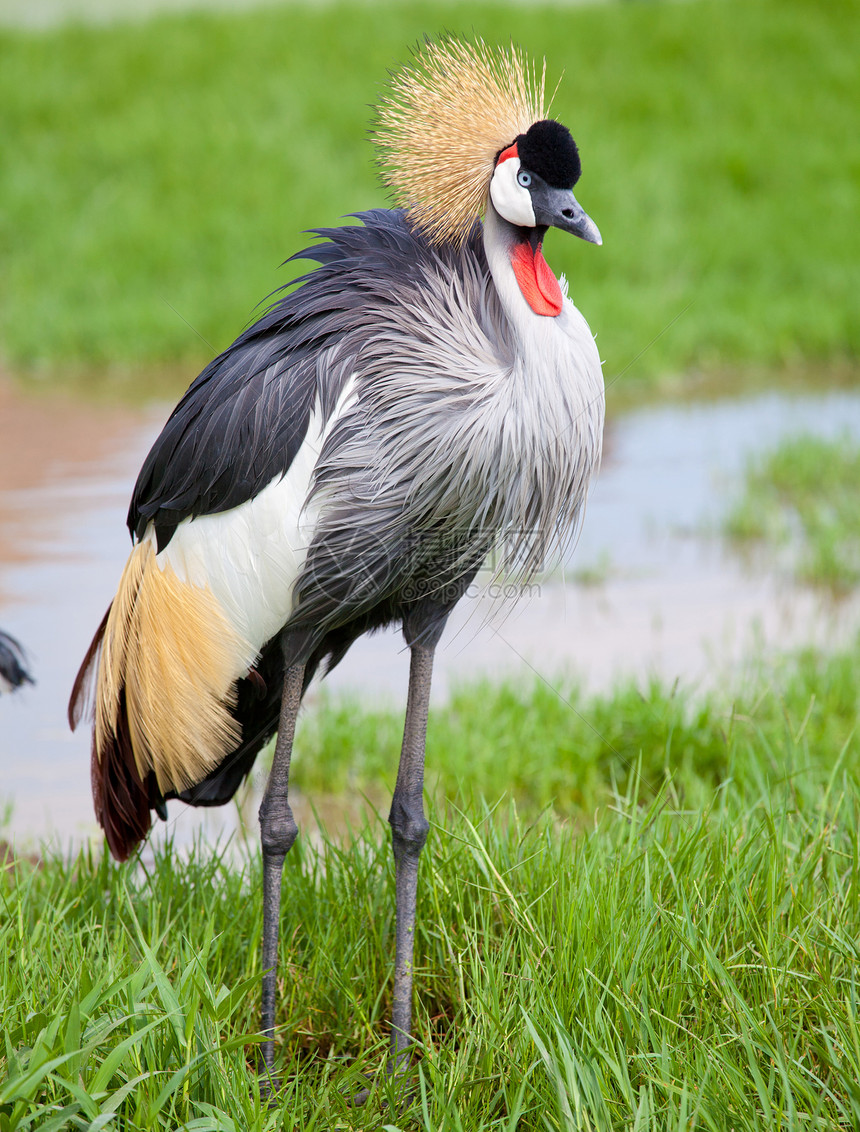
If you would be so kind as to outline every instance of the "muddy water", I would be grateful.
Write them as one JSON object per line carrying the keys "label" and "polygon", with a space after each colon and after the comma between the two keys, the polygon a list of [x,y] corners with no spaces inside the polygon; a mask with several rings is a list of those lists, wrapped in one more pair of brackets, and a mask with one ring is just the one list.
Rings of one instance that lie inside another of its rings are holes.
{"label": "muddy water", "polygon": [[[764,563],[744,564],[713,534],[748,455],[802,429],[829,436],[846,429],[860,437],[860,392],[759,396],[715,403],[642,408],[613,421],[607,435],[607,454],[575,553],[557,574],[541,583],[515,605],[483,590],[461,603],[439,648],[435,694],[442,701],[453,684],[482,675],[541,676],[550,681],[562,670],[574,671],[591,688],[605,687],[621,674],[642,680],[653,674],[696,686],[739,677],[738,667],[749,653],[810,641],[831,645],[851,638],[860,624],[860,604],[854,599],[835,608],[829,601],[778,576]],[[87,735],[69,733],[64,710],[76,667],[111,597],[130,545],[123,520],[136,471],[169,410],[166,405],[141,410],[97,408],[54,397],[25,397],[0,383],[0,625],[17,635],[28,651],[37,687],[0,699],[0,801],[14,805],[5,831],[20,839],[49,839],[62,845],[96,835],[89,796]],[[360,641],[328,681],[332,689],[402,706],[409,659],[394,632]],[[182,842],[202,826],[210,833],[232,829],[236,814],[229,808],[204,815],[172,802],[170,830]]]}

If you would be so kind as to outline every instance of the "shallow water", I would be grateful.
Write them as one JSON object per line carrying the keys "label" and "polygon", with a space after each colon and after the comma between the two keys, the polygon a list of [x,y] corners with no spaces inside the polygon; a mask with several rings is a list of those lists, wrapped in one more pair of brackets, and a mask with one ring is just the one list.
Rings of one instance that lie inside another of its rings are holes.
{"label": "shallow water", "polygon": [[[860,601],[834,603],[777,575],[764,563],[744,563],[714,534],[749,454],[799,431],[860,436],[860,393],[832,392],[821,394],[768,394],[713,403],[640,408],[613,421],[608,429],[606,455],[578,545],[566,567],[514,605],[482,594],[461,602],[439,647],[434,692],[439,702],[454,683],[487,674],[538,675],[552,683],[561,670],[573,670],[590,688],[604,688],[622,674],[642,681],[652,674],[694,686],[740,679],[739,666],[750,653],[811,641],[830,646],[850,639],[860,625]],[[0,384],[0,625],[17,636],[28,651],[37,686],[0,699],[0,798],[15,803],[5,834],[65,844],[96,835],[89,794],[88,736],[68,731],[64,710],[76,668],[112,595],[130,545],[123,521],[137,469],[169,410],[163,405],[140,411],[86,406],[58,397],[27,398]],[[403,705],[409,660],[398,633],[386,633],[359,642],[327,682],[333,690]],[[236,813],[229,807],[206,815],[171,802],[171,831],[182,842],[203,824],[210,833],[233,827]],[[602,579],[599,584],[581,585],[574,574],[584,570]]]}

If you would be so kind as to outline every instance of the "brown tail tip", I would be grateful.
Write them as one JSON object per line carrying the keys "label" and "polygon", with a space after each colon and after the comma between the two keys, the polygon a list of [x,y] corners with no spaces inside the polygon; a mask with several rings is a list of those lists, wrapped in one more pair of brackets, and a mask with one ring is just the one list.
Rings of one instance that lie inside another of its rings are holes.
{"label": "brown tail tip", "polygon": [[91,771],[94,806],[97,819],[104,830],[110,852],[119,861],[126,861],[148,834],[152,824],[149,790],[142,780],[135,762],[130,738],[124,692],[121,692],[116,735],[99,756],[93,743]]}
{"label": "brown tail tip", "polygon": [[[96,817],[105,834],[110,853],[119,861],[127,860],[151,829],[150,794],[137,769],[131,744],[124,691],[120,697],[116,734],[101,753],[97,752],[94,734],[91,758],[91,776],[94,806]],[[109,607],[91,642],[74,682],[68,708],[69,726],[73,731],[90,711],[93,699],[93,686],[98,668],[98,661],[110,611]]]}

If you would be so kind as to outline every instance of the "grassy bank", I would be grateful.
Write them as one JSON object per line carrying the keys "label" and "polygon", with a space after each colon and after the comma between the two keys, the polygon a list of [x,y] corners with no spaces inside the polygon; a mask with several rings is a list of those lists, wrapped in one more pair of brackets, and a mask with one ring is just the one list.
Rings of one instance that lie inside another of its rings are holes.
{"label": "grassy bank", "polygon": [[[855,653],[827,659],[810,652],[749,685],[733,708],[655,687],[637,706],[632,691],[585,702],[567,688],[564,705],[546,689],[462,692],[451,713],[431,718],[431,764],[456,806],[432,803],[434,826],[423,858],[417,943],[417,1030],[421,1043],[418,1101],[410,1115],[379,1108],[384,1091],[358,1114],[344,1102],[383,1061],[391,973],[393,882],[390,855],[377,822],[319,854],[300,839],[285,868],[279,1059],[286,1082],[278,1111],[260,1111],[252,1073],[261,923],[257,858],[242,866],[204,847],[185,860],[168,848],[145,868],[121,867],[91,856],[18,865],[2,874],[0,934],[4,1074],[0,1074],[1,1128],[243,1129],[419,1128],[474,1132],[492,1129],[781,1129],[856,1126],[860,1117],[857,967],[860,777]],[[349,726],[330,708],[323,723],[307,719],[297,769],[311,788],[316,773],[338,788],[378,773],[367,752],[380,740],[387,760],[391,717],[349,715]],[[477,791],[497,800],[510,783],[518,809],[503,799],[490,815],[473,800]]]}
{"label": "grassy bank", "polygon": [[0,182],[0,356],[10,368],[56,376],[69,368],[140,372],[144,367],[180,363],[180,384],[242,328],[257,302],[291,276],[277,264],[304,244],[301,230],[384,201],[373,175],[364,129],[386,71],[421,34],[447,28],[475,31],[497,42],[513,36],[536,55],[547,53],[550,86],[566,71],[554,108],[580,141],[585,171],[578,195],[602,228],[606,244],[600,251],[560,235],[551,237],[547,252],[596,330],[609,377],[628,368],[624,382],[685,371],[857,361],[860,339],[854,308],[860,240],[853,214],[860,168],[855,117],[860,91],[854,48],[860,29],[860,9],[852,2],[709,0],[692,4],[607,5],[594,8],[490,5],[343,5],[153,19],[140,25],[62,29],[42,34],[0,32],[0,90],[4,135]]}
{"label": "grassy bank", "polygon": [[737,544],[767,549],[788,558],[789,569],[802,581],[830,589],[837,594],[845,594],[860,581],[860,502],[856,493],[860,474],[860,447],[847,435],[834,441],[803,434],[786,440],[770,451],[748,463],[743,491],[729,511],[724,530]]}
{"label": "grassy bank", "polygon": [[[858,658],[853,652],[824,657],[809,649],[764,669],[751,664],[743,679],[746,691],[731,701],[726,693],[693,696],[679,688],[667,688],[656,681],[643,690],[630,683],[605,694],[585,695],[565,680],[477,685],[454,691],[444,710],[434,713],[427,741],[428,791],[441,806],[444,798],[459,795],[470,808],[506,792],[524,815],[533,816],[550,806],[555,815],[579,825],[611,802],[616,791],[649,801],[664,787],[668,775],[684,806],[703,811],[729,776],[743,795],[757,792],[763,772],[757,745],[779,745],[789,718],[796,731],[802,721],[804,739],[826,767],[839,753],[850,772],[860,777],[860,738],[852,734],[860,705],[856,672]],[[323,697],[317,708],[302,715],[291,781],[311,799],[327,795],[363,794],[382,809],[394,785],[403,720],[397,712],[365,710],[356,703]]]}

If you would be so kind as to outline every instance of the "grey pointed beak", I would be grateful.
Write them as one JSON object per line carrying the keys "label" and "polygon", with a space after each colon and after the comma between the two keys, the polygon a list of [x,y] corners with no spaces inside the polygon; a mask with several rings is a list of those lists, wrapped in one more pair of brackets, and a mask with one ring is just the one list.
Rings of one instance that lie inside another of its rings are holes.
{"label": "grey pointed beak", "polygon": [[542,226],[553,227],[568,232],[596,245],[602,245],[602,238],[596,225],[579,204],[571,190],[543,186],[538,190],[532,192],[532,201],[537,224]]}

